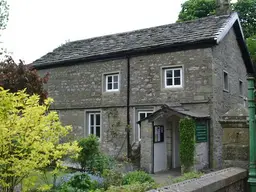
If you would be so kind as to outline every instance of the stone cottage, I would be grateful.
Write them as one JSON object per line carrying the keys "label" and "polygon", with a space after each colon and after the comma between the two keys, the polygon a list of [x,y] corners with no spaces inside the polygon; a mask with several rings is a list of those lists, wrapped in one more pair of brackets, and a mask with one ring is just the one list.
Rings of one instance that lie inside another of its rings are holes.
{"label": "stone cottage", "polygon": [[222,129],[219,123],[220,116],[227,112],[235,104],[240,103],[246,106],[247,86],[247,74],[252,74],[254,70],[245,43],[237,12],[229,15],[212,16],[192,21],[159,26],[145,29],[99,37],[66,43],[32,63],[41,75],[50,72],[50,78],[47,87],[49,96],[55,99],[52,109],[57,110],[63,123],[72,125],[74,138],[79,138],[94,134],[100,138],[102,148],[106,153],[116,156],[122,155],[127,152],[131,156],[131,144],[141,142],[141,167],[150,172],[155,172],[180,167],[179,156],[179,119],[187,116],[195,119],[197,123],[196,137],[197,141],[196,152],[198,170],[209,166],[222,167]]}

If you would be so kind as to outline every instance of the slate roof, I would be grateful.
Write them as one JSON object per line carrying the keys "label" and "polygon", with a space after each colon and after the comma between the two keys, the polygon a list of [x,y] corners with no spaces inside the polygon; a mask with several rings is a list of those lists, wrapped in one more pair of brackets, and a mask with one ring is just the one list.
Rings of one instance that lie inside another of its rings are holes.
{"label": "slate roof", "polygon": [[165,104],[160,107],[162,108],[158,110],[153,113],[147,117],[137,122],[138,123],[139,123],[147,119],[151,120],[150,121],[155,119],[164,114],[167,114],[171,112],[178,115],[183,116],[190,117],[196,119],[209,119],[211,115],[203,113],[199,111],[194,110],[190,110],[185,108],[181,105],[182,106],[172,107],[169,106]]}
{"label": "slate roof", "polygon": [[131,51],[138,51],[171,46],[189,44],[193,44],[197,42],[210,41],[210,40],[215,41],[220,32],[228,22],[231,16],[212,16],[203,18],[192,21],[165,25],[122,33],[98,37],[70,42],[63,45],[55,49],[51,52],[45,55],[39,59],[33,62],[34,66],[57,64],[80,60],[93,57],[97,57],[117,53],[125,53]]}

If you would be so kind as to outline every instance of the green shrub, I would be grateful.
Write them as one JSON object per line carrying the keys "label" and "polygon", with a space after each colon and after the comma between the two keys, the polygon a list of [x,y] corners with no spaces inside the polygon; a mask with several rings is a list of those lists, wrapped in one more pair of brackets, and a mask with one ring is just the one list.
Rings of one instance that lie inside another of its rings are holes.
{"label": "green shrub", "polygon": [[122,185],[123,177],[122,173],[114,170],[110,170],[106,169],[103,173],[102,176],[104,180],[104,183],[103,184],[105,189],[109,188],[111,186],[118,186]]}
{"label": "green shrub", "polygon": [[180,130],[180,158],[181,164],[184,169],[183,171],[185,172],[189,172],[191,168],[194,164],[195,143],[195,131],[196,127],[195,122],[193,119],[187,118],[183,118],[185,119],[181,119],[179,124],[180,124],[179,128]]}
{"label": "green shrub", "polygon": [[133,171],[135,172],[130,172],[128,173],[124,176],[122,184],[124,185],[128,185],[136,183],[142,183],[140,184],[148,182],[149,183],[153,183],[154,181],[152,177],[148,174],[142,171]]}
{"label": "green shrub", "polygon": [[203,173],[199,172],[190,172],[186,173],[183,175],[179,177],[171,179],[171,183],[174,184],[174,183],[183,182],[183,181],[192,179],[199,178],[203,175],[204,175]]}
{"label": "green shrub", "polygon": [[85,170],[90,173],[96,175],[102,175],[103,171],[106,169],[110,169],[115,165],[115,161],[112,158],[101,153],[98,154],[91,157],[93,158],[87,160]]}
{"label": "green shrub", "polygon": [[112,186],[105,192],[144,192],[152,189],[156,189],[157,187],[158,186],[154,183],[150,182],[146,182],[144,183],[135,183],[131,185],[116,186]]}
{"label": "green shrub", "polygon": [[80,173],[82,174],[78,174],[71,178],[71,180],[65,183],[59,187],[55,189],[53,189],[49,192],[88,192],[92,190],[92,191],[97,189],[98,185],[99,184],[95,181],[92,181],[90,177],[86,174]]}
{"label": "green shrub", "polygon": [[90,135],[86,138],[82,138],[84,139],[79,140],[78,144],[82,149],[79,153],[78,157],[78,161],[81,166],[81,168],[85,170],[86,167],[89,160],[92,160],[94,156],[99,154],[100,153],[99,146],[99,139],[94,135]]}

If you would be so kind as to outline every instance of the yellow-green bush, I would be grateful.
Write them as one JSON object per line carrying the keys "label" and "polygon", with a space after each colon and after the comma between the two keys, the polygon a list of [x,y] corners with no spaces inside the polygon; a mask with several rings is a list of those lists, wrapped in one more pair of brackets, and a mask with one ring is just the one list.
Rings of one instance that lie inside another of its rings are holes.
{"label": "yellow-green bush", "polygon": [[[0,88],[0,165],[0,187],[2,191],[8,192],[12,192],[15,186],[20,183],[23,179],[36,172],[43,169],[52,163],[55,162],[59,168],[62,158],[67,155],[75,155],[80,149],[77,144],[77,142],[60,143],[61,138],[66,136],[71,130],[71,126],[61,126],[57,112],[49,111],[49,107],[53,100],[49,98],[45,100],[44,104],[40,105],[39,102],[40,97],[36,95],[30,96],[23,91],[20,91],[16,93],[10,93],[7,91]],[[32,182],[23,182],[28,184],[32,184]]]}

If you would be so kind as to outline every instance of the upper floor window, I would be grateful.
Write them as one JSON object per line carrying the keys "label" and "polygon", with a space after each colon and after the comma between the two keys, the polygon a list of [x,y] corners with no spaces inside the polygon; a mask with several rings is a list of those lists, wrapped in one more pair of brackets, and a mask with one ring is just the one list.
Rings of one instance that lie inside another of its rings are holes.
{"label": "upper floor window", "polygon": [[119,91],[119,75],[118,73],[116,74],[110,74],[105,76],[106,80],[106,91]]}
{"label": "upper floor window", "polygon": [[182,68],[180,67],[178,68],[168,68],[164,69],[164,82],[165,88],[175,88],[182,87],[183,82],[182,81]]}
{"label": "upper floor window", "polygon": [[224,89],[225,91],[229,91],[229,84],[228,77],[228,73],[224,71],[223,73],[223,77],[224,83],[223,81],[224,85]]}
{"label": "upper floor window", "polygon": [[241,80],[239,80],[239,90],[240,96],[243,96],[243,81]]}
{"label": "upper floor window", "polygon": [[89,113],[88,114],[88,132],[89,134],[93,134],[100,138],[101,132],[101,116],[100,112],[91,112]]}

